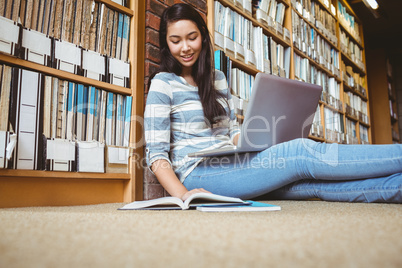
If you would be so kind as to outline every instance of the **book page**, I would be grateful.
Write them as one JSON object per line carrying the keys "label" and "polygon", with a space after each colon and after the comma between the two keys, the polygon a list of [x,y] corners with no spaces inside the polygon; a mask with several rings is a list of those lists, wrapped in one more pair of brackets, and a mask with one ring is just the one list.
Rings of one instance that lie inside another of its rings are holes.
{"label": "book page", "polygon": [[174,197],[161,197],[163,198],[151,199],[153,200],[137,201],[133,202],[126,205],[119,209],[122,210],[143,209],[185,209],[183,203],[180,198]]}
{"label": "book page", "polygon": [[244,203],[244,201],[238,198],[230,197],[208,193],[198,193],[191,195],[184,203],[185,207],[188,208],[193,205],[195,206],[198,204],[202,204],[214,202],[215,203]]}

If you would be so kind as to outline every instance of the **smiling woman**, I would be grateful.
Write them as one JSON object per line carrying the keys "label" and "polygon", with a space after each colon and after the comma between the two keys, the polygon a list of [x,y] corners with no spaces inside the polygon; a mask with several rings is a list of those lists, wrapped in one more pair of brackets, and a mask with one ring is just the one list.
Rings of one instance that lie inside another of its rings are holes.
{"label": "smiling woman", "polygon": [[165,189],[171,195],[185,200],[195,193],[209,191],[216,194],[250,199],[274,191],[278,198],[301,199],[318,197],[324,200],[337,201],[382,202],[402,202],[402,145],[345,145],[318,143],[307,139],[297,139],[275,145],[260,152],[246,153],[214,158],[188,157],[192,152],[236,145],[240,132],[235,118],[232,97],[224,74],[213,68],[213,57],[211,41],[205,22],[195,9],[186,4],[175,4],[165,10],[161,17],[160,32],[161,65],[157,73],[152,76],[144,115],[147,164]]}
{"label": "smiling woman", "polygon": [[200,32],[197,26],[193,21],[187,20],[180,20],[175,22],[171,22],[168,24],[167,39],[167,43],[170,51],[172,55],[182,66],[182,75],[185,80],[191,85],[196,86],[195,82],[192,75],[192,67],[198,59],[202,48],[202,37]]}

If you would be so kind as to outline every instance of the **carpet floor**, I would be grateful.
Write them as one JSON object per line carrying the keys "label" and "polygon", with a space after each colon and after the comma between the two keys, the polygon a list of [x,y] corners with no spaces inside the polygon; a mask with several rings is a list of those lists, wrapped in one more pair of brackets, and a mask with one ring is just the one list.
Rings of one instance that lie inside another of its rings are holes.
{"label": "carpet floor", "polygon": [[312,201],[270,201],[269,203],[280,205],[283,210],[274,212],[242,212],[210,213],[194,211],[122,211],[116,210],[124,204],[107,204],[65,207],[33,207],[0,209],[0,267],[8,268],[21,267],[229,267],[402,267],[402,206],[397,204],[359,204]]}

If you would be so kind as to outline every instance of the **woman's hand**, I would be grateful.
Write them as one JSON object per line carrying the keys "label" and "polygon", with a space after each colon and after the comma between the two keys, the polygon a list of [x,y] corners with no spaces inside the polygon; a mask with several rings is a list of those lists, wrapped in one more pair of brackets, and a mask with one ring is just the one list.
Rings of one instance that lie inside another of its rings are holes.
{"label": "woman's hand", "polygon": [[181,199],[184,201],[192,195],[196,193],[212,193],[202,188],[196,188],[198,189],[194,189],[186,192],[182,195]]}

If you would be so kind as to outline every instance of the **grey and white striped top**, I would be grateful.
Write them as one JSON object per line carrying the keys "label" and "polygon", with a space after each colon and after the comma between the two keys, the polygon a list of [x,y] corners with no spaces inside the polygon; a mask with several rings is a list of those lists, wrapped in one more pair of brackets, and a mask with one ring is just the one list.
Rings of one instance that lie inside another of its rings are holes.
{"label": "grey and white striped top", "polygon": [[183,182],[186,177],[203,159],[201,158],[192,158],[187,156],[188,153],[208,149],[219,148],[231,144],[234,136],[240,131],[234,115],[232,99],[225,76],[221,71],[216,70],[215,79],[215,85],[216,89],[221,91],[227,98],[227,104],[223,99],[219,99],[220,102],[230,114],[212,126],[205,118],[198,92],[198,88],[187,83],[183,77],[170,73],[163,72],[156,75],[151,82],[146,104],[144,119],[147,164],[150,167],[155,160],[162,159],[167,160],[171,165],[179,179]]}

